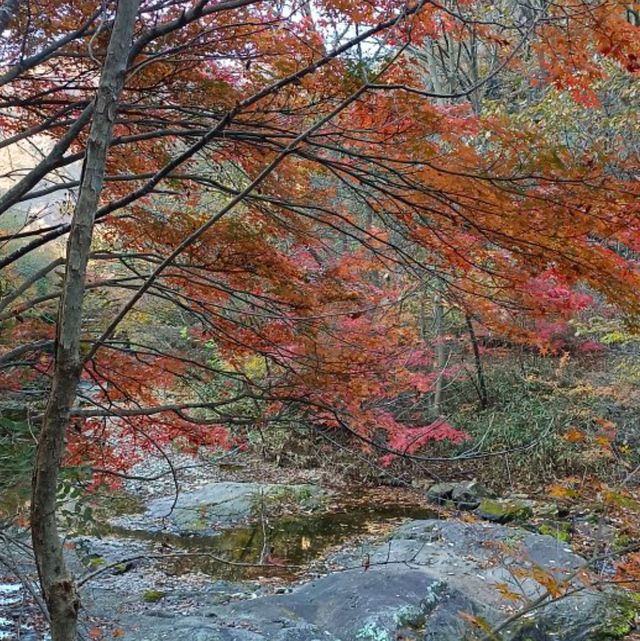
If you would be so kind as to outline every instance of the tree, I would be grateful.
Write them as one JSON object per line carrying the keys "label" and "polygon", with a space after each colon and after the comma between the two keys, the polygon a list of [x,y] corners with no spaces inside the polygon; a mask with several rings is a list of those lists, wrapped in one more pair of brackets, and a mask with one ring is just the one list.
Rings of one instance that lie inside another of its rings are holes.
{"label": "tree", "polygon": [[[465,438],[454,426],[420,416],[400,417],[395,401],[428,393],[434,386],[432,345],[422,339],[410,301],[423,293],[425,283],[438,283],[450,305],[519,341],[539,340],[527,320],[575,308],[577,283],[600,292],[630,317],[638,313],[639,274],[633,259],[610,247],[613,242],[633,249],[637,243],[637,186],[626,171],[608,172],[615,148],[600,155],[540,134],[536,121],[522,117],[509,96],[520,88],[529,102],[564,89],[573,100],[593,100],[593,85],[613,73],[634,73],[638,29],[620,5],[607,1],[592,11],[571,3],[437,4],[422,2],[334,0],[277,3],[242,0],[119,1],[95,10],[82,0],[56,3],[56,11],[42,12],[33,0],[19,4],[2,47],[0,123],[6,136],[0,147],[46,139],[32,167],[16,176],[0,199],[3,226],[0,380],[15,402],[26,404],[25,388],[37,382],[42,392],[29,408],[40,428],[32,513],[34,545],[56,640],[73,638],[78,599],[61,560],[54,506],[59,465],[90,464],[101,478],[124,471],[135,453],[110,447],[118,434],[122,449],[141,440],[159,448],[180,434],[188,443],[230,446],[253,425],[272,424],[296,415],[320,430],[344,430],[368,447],[379,447],[387,456],[416,455],[430,440]],[[74,220],[45,208],[19,226],[14,207],[61,196],[73,202]],[[469,75],[434,84],[415,63],[417,50],[446,61],[465,56],[465,65],[443,64],[443,73]],[[83,406],[75,404],[79,379],[91,387]],[[41,251],[48,261],[29,271],[23,262]],[[480,110],[480,100],[498,101],[505,109]],[[60,256],[55,243],[68,233],[67,252]],[[66,266],[61,287],[54,279],[59,266]],[[615,158],[618,167],[629,171],[631,160]],[[81,177],[73,174],[77,162],[84,163]]]}
{"label": "tree", "polygon": [[72,220],[67,245],[64,280],[61,293],[56,331],[54,368],[48,402],[43,418],[34,468],[31,514],[32,534],[40,581],[51,618],[53,639],[73,641],[77,636],[76,627],[79,601],[64,559],[62,542],[57,532],[56,511],[58,476],[63,454],[65,435],[82,370],[80,347],[84,292],[94,221],[104,178],[107,154],[120,96],[124,83],[135,20],[140,0],[119,0],[113,27],[96,97],[92,106],[93,116],[87,141],[78,197]]}

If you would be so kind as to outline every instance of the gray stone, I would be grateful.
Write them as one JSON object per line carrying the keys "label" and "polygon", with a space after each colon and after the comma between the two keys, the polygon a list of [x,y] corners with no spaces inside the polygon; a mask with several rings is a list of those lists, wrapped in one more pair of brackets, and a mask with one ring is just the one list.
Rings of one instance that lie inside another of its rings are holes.
{"label": "gray stone", "polygon": [[440,592],[445,585],[422,570],[393,565],[376,567],[366,571],[360,568],[331,574],[307,584],[287,595],[262,599],[238,605],[238,616],[244,616],[248,613],[271,613],[277,608],[283,618],[302,618],[340,638],[366,641],[391,640],[399,629],[404,627],[423,628],[428,614],[438,602]]}
{"label": "gray stone", "polygon": [[272,505],[280,501],[294,503],[303,507],[312,507],[321,504],[323,491],[316,486],[308,484],[292,485],[226,482],[217,482],[208,484],[193,491],[179,494],[174,504],[174,497],[164,497],[150,501],[142,521],[149,530],[149,520],[171,525],[173,530],[179,533],[213,533],[221,527],[226,527],[246,520],[259,510],[262,500]]}
{"label": "gray stone", "polygon": [[459,509],[466,510],[471,510],[477,508],[483,498],[488,498],[495,495],[487,488],[474,480],[473,481],[454,483],[438,483],[431,486],[426,493],[427,499],[440,505],[444,505],[450,501]]}
{"label": "gray stone", "polygon": [[635,620],[640,612],[640,601],[637,594],[627,594],[608,590],[604,592],[585,592],[577,593],[545,607],[534,619],[517,622],[507,633],[511,641],[552,641],[556,639],[563,641],[611,641],[625,637],[634,627]]}
{"label": "gray stone", "polygon": [[[116,623],[128,632],[125,641],[320,641],[460,641],[479,638],[480,629],[473,621],[495,628],[516,609],[545,594],[545,586],[534,578],[534,570],[547,572],[558,581],[571,581],[575,570],[584,564],[584,560],[555,538],[507,526],[482,522],[469,523],[433,519],[409,522],[398,528],[387,542],[371,544],[367,550],[371,564],[366,571],[361,565],[363,549],[335,554],[330,560],[346,567],[292,588],[288,593],[263,595],[239,593],[226,604],[218,592],[187,593],[190,599],[199,599],[192,616],[181,613],[179,595],[162,607],[177,614],[169,620],[151,614],[122,614]],[[503,641],[604,641],[621,637],[629,628],[640,602],[617,592],[585,589],[581,583],[579,592],[534,611],[530,617],[517,620],[501,632]],[[219,589],[236,590],[232,584]]]}
{"label": "gray stone", "polygon": [[451,499],[458,509],[467,510],[472,510],[478,507],[482,499],[494,496],[492,492],[476,481],[472,481],[467,483],[457,483],[451,494]]}
{"label": "gray stone", "polygon": [[445,596],[429,618],[423,639],[425,641],[456,641],[468,638],[473,626],[470,626],[469,621],[464,615],[473,616],[489,625],[497,625],[501,618],[501,614],[498,610],[482,604],[472,598],[457,591],[448,591]]}
{"label": "gray stone", "polygon": [[562,511],[556,503],[553,503],[537,501],[533,503],[532,508],[535,516],[541,518],[550,519],[554,519],[560,516]]}
{"label": "gray stone", "polygon": [[450,500],[455,484],[451,483],[437,483],[428,488],[426,495],[427,499],[437,504],[444,504],[448,500]]}

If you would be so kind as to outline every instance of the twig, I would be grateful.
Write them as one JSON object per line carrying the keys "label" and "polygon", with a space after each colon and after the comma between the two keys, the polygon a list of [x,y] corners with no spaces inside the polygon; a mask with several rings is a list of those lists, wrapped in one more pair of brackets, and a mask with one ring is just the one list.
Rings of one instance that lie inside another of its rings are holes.
{"label": "twig", "polygon": [[104,566],[86,575],[77,581],[77,586],[80,587],[108,570],[116,568],[121,565],[143,559],[146,560],[163,560],[171,558],[177,558],[200,557],[208,558],[218,563],[234,567],[249,568],[268,568],[301,569],[309,566],[306,566],[293,564],[279,565],[264,563],[256,563],[232,561],[212,554],[207,552],[185,552],[183,553],[155,554],[151,555],[145,554],[141,554],[124,558]]}

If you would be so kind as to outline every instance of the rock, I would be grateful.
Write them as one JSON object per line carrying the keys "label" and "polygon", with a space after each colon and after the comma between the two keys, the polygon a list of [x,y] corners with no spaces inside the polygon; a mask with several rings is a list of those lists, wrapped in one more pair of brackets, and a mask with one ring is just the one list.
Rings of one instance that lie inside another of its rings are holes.
{"label": "rock", "polygon": [[[474,618],[492,628],[508,618],[515,608],[542,596],[547,588],[535,578],[543,572],[559,581],[569,580],[584,561],[554,538],[494,523],[429,520],[409,522],[396,530],[388,541],[369,548],[370,568],[365,571],[360,565],[362,550],[340,552],[329,560],[347,567],[305,583],[280,594],[256,595],[241,594],[226,604],[209,596],[208,605],[200,604],[197,616],[183,614],[173,592],[162,601],[162,612],[176,612],[171,620],[162,620],[153,612],[124,615],[117,624],[128,632],[122,641],[333,641],[460,641],[475,636]],[[502,632],[504,641],[605,641],[620,638],[629,630],[640,607],[640,598],[611,590],[584,589],[584,584],[575,584],[583,589],[564,599],[558,600],[511,624]]]}
{"label": "rock", "polygon": [[160,590],[154,589],[146,590],[142,596],[142,600],[146,603],[155,603],[161,600],[166,596],[166,592]]}
{"label": "rock", "polygon": [[305,620],[341,639],[357,639],[361,641],[391,641],[399,630],[409,628],[416,630],[424,629],[427,616],[437,604],[445,584],[420,570],[393,566],[382,566],[364,572],[361,568],[331,574],[311,582],[287,595],[266,598],[239,604],[234,608],[234,619],[250,621],[276,616],[283,620]]}
{"label": "rock", "polygon": [[491,498],[494,494],[476,481],[472,481],[468,483],[457,483],[451,494],[451,499],[459,509],[468,510],[476,509],[479,505],[482,499],[487,498]]}
{"label": "rock", "polygon": [[603,594],[593,593],[577,594],[573,597],[569,597],[566,602],[560,601],[546,607],[542,615],[533,621],[518,622],[508,633],[511,641],[546,641],[558,638],[557,631],[571,630],[571,637],[559,637],[570,639],[570,641],[612,641],[624,638],[634,627],[635,621],[640,613],[640,595],[609,591]]}
{"label": "rock", "polygon": [[451,483],[437,483],[428,488],[426,495],[427,499],[437,504],[442,505],[452,498],[451,497],[455,484]]}
{"label": "rock", "polygon": [[440,505],[444,505],[451,501],[457,509],[468,510],[472,510],[478,507],[483,498],[489,498],[495,495],[490,490],[474,480],[473,481],[456,483],[436,483],[429,488],[426,493],[427,499]]}
{"label": "rock", "polygon": [[569,523],[560,521],[546,521],[538,526],[538,532],[541,534],[554,537],[560,541],[567,543],[571,541],[571,526]]}
{"label": "rock", "polygon": [[433,485],[434,485],[434,481],[431,479],[418,478],[420,479],[413,479],[411,482],[411,487],[417,490],[421,490],[426,491]]}
{"label": "rock", "polygon": [[132,570],[140,564],[136,561],[125,561],[114,566],[112,570],[111,569],[112,574],[117,575],[121,575]]}
{"label": "rock", "polygon": [[533,506],[534,515],[541,518],[552,519],[562,516],[561,511],[557,504],[553,503],[544,503],[538,502]]}
{"label": "rock", "polygon": [[496,626],[501,617],[498,611],[483,605],[458,591],[453,591],[448,593],[430,617],[423,637],[424,641],[454,641],[470,638],[471,627],[468,619],[460,615],[468,615],[476,618],[491,626]]}
{"label": "rock", "polygon": [[[181,534],[204,533],[214,533],[222,527],[227,527],[246,520],[261,509],[261,501],[270,506],[281,503],[292,503],[305,508],[314,507],[321,504],[324,494],[319,487],[309,484],[291,485],[227,482],[217,482],[208,484],[196,490],[179,494],[174,506],[174,497],[165,497],[148,502],[146,513],[134,525],[147,530],[156,529],[163,529],[168,523],[173,531]],[[127,517],[127,526],[132,527],[131,517]]]}
{"label": "rock", "polygon": [[488,521],[501,524],[514,521],[521,521],[525,520],[533,515],[533,511],[530,505],[523,501],[517,500],[512,501],[489,499],[483,499],[480,503],[475,513],[481,518]]}

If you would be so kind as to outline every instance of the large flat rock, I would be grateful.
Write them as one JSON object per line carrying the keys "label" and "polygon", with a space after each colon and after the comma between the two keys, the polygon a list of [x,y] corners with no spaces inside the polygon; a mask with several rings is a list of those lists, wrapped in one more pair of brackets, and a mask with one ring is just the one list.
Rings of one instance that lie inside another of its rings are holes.
{"label": "large flat rock", "polygon": [[210,534],[245,521],[260,513],[262,502],[272,507],[280,502],[295,505],[301,508],[318,506],[322,502],[323,492],[319,487],[309,484],[271,484],[232,482],[213,482],[188,492],[181,492],[173,497],[164,497],[151,500],[146,506],[145,514],[133,516],[129,515],[112,520],[114,524],[129,529],[172,531],[179,534]]}
{"label": "large flat rock", "polygon": [[[343,568],[294,588],[289,593],[236,600],[226,604],[203,604],[195,616],[181,616],[178,608],[171,610],[171,594],[156,611],[122,620],[130,641],[166,641],[177,638],[187,641],[447,641],[464,641],[482,638],[481,630],[473,620],[484,626],[496,626],[518,609],[544,593],[549,577],[559,583],[572,580],[573,574],[585,562],[554,538],[489,523],[426,520],[410,522],[396,530],[390,539],[368,550],[370,564],[366,570],[361,564],[363,551],[337,554],[332,560]],[[639,603],[615,591],[584,589],[550,604],[513,623],[501,632],[506,641],[605,641],[622,637]]]}

